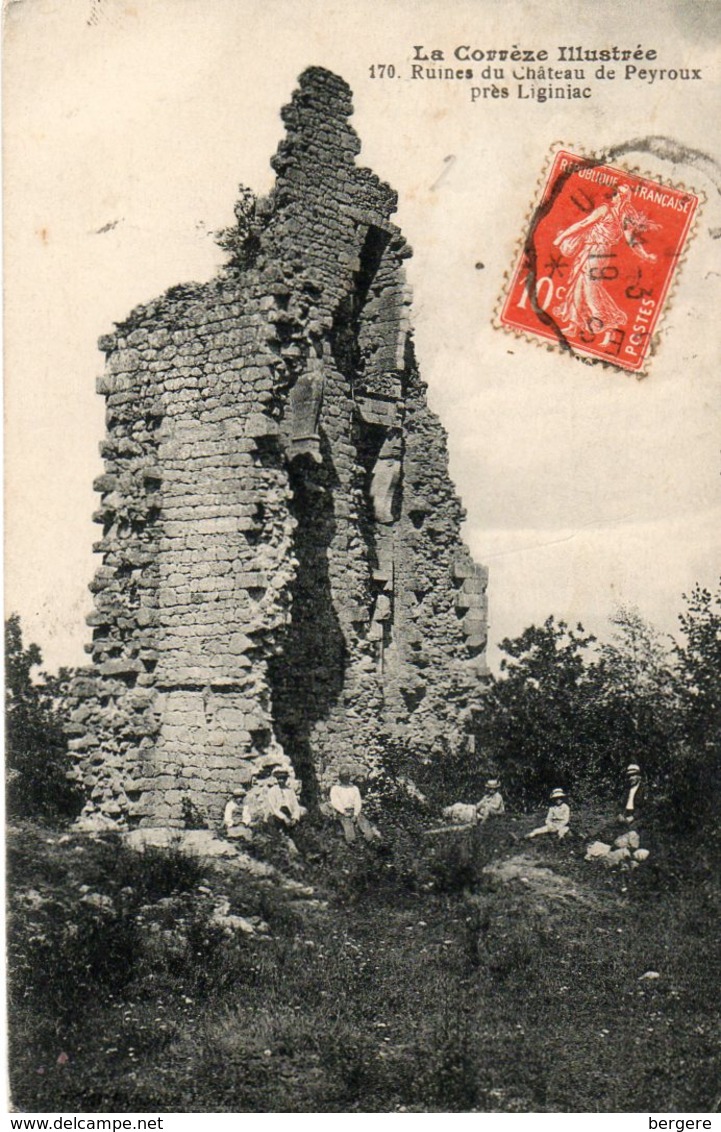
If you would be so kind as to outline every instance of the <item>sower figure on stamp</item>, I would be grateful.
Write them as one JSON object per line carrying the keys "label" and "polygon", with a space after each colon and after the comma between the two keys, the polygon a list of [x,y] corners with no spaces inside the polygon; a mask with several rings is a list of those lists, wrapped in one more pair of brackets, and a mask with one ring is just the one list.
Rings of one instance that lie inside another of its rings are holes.
{"label": "sower figure on stamp", "polygon": [[638,820],[638,811],[644,800],[644,792],[640,765],[631,762],[627,768],[627,792],[624,812],[619,815],[619,820],[627,824],[632,824]]}
{"label": "sower figure on stamp", "polygon": [[351,770],[347,767],[341,767],[338,774],[339,782],[330,789],[330,805],[336,819],[340,822],[346,842],[352,845],[356,840],[356,830],[359,830],[367,842],[380,838],[379,831],[375,829],[362,812],[362,800],[359,788],[351,780]]}
{"label": "sower figure on stamp", "polygon": [[548,811],[544,825],[535,829],[525,836],[528,840],[541,835],[554,834],[560,839],[564,838],[569,832],[570,820],[570,809],[566,801],[566,794],[562,789],[558,788],[552,791],[550,796],[551,806]]}
{"label": "sower figure on stamp", "polygon": [[607,334],[626,325],[628,316],[613,299],[603,282],[615,269],[612,263],[613,249],[620,240],[624,240],[634,254],[651,263],[657,257],[645,249],[639,236],[643,231],[659,227],[632,206],[632,192],[628,185],[620,184],[610,202],[601,205],[588,215],[558,233],[553,242],[570,262],[570,271],[566,283],[564,300],[552,311],[562,324],[562,334],[574,337],[579,334]]}

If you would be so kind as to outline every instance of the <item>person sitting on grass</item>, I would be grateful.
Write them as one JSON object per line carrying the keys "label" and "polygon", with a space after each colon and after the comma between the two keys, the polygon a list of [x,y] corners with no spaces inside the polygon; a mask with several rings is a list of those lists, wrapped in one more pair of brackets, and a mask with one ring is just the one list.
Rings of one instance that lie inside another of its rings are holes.
{"label": "person sitting on grass", "polygon": [[558,787],[550,793],[551,806],[548,811],[544,825],[535,829],[525,836],[528,840],[544,834],[555,834],[560,839],[564,838],[569,832],[570,820],[570,809],[566,801],[566,793]]}
{"label": "person sitting on grass", "polygon": [[352,845],[356,840],[356,830],[359,830],[367,843],[380,838],[379,831],[375,829],[362,812],[362,800],[359,788],[351,780],[351,770],[346,766],[340,768],[338,775],[339,782],[330,788],[330,804],[336,819],[340,822],[346,842]]}
{"label": "person sitting on grass", "polygon": [[499,816],[505,813],[505,808],[503,798],[500,792],[500,781],[496,778],[487,779],[485,786],[486,792],[476,806],[476,817],[479,822],[483,823],[491,816]]}

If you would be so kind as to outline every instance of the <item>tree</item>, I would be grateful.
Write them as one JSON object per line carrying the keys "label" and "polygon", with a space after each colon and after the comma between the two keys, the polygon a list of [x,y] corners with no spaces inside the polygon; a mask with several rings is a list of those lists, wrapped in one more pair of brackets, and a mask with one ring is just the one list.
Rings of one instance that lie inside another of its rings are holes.
{"label": "tree", "polygon": [[575,630],[549,616],[542,627],[530,626],[518,638],[502,641],[501,677],[492,678],[476,728],[477,744],[484,753],[487,767],[502,771],[509,793],[522,803],[538,803],[547,789],[556,785],[573,790],[576,797],[618,798],[624,768],[631,760],[642,765],[649,788],[649,806],[667,826],[690,833],[715,831],[721,791],[721,583],[715,595],[698,585],[686,599],[687,610],[679,615],[684,640],[667,644],[635,609],[620,608],[611,619],[615,629],[613,640],[601,646],[578,624]]}
{"label": "tree", "polygon": [[667,774],[667,790],[676,824],[689,832],[710,829],[718,835],[718,810],[721,792],[721,578],[715,594],[697,584],[689,595],[683,595],[688,607],[679,617],[684,639],[675,649],[678,665],[682,736]]}
{"label": "tree", "polygon": [[696,584],[690,596],[684,595],[688,610],[678,616],[686,643],[677,646],[676,651],[680,667],[683,701],[686,714],[689,738],[698,743],[718,740],[721,727],[721,578],[716,595]]}
{"label": "tree", "polygon": [[516,639],[506,639],[500,644],[505,656],[501,662],[501,678],[492,678],[480,715],[477,740],[493,764],[502,772],[509,792],[523,803],[537,804],[550,788],[557,786],[588,790],[606,774],[602,733],[598,726],[598,681],[595,637],[588,635],[580,624],[574,629],[550,616],[541,627],[530,626]]}
{"label": "tree", "polygon": [[679,693],[674,651],[670,642],[667,647],[653,626],[642,618],[637,609],[620,607],[610,619],[615,629],[613,640],[601,647],[597,673],[599,699],[608,752],[620,772],[628,762],[639,762],[647,775],[653,778],[668,764],[672,749],[679,737]]}
{"label": "tree", "polygon": [[35,679],[32,672],[42,664],[41,651],[35,643],[24,647],[19,615],[12,614],[5,624],[6,687],[6,757],[8,814],[17,817],[43,817],[53,820],[75,817],[83,804],[78,789],[66,775],[71,766],[64,734],[61,707],[63,691],[70,676],[69,670],[63,668],[56,677],[41,673]]}

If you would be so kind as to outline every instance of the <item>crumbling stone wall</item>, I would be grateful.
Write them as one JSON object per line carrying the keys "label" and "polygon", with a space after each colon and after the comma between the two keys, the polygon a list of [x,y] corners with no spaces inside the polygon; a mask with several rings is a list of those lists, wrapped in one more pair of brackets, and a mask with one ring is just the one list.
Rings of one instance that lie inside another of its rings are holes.
{"label": "crumbling stone wall", "polygon": [[232,255],[227,268],[209,284],[178,287],[132,314],[99,342],[108,362],[98,386],[107,404],[107,438],[102,444],[105,472],[98,480],[101,565],[94,580],[92,663],[75,681],[70,744],[89,795],[84,818],[118,825],[179,825],[189,804],[214,824],[233,785],[249,781],[253,769],[285,763],[310,802],[330,783],[341,759],[377,766],[389,739],[405,743],[420,754],[458,746],[481,693],[486,626],[486,571],[473,563],[459,535],[463,513],[448,476],[445,432],[429,407],[414,358],[404,260],[412,253],[390,218],[397,202],[391,189],[354,162],[360,143],[348,121],[352,108],[348,85],[327,71],[311,67],[282,115],[288,131],[273,160],[277,181],[269,198],[238,210],[238,228],[225,236]]}

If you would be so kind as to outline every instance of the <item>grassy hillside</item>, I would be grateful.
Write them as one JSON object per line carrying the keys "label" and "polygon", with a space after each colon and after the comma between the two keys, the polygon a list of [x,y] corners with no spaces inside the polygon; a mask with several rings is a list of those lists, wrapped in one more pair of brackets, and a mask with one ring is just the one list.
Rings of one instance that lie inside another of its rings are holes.
{"label": "grassy hillside", "polygon": [[[133,853],[111,837],[91,839],[25,824],[11,831],[9,866],[12,1084],[15,1106],[25,1111],[494,1111],[706,1111],[718,1104],[719,877],[707,862],[649,830],[650,860],[634,872],[613,873],[583,860],[584,836],[558,844],[520,842],[531,818],[504,818],[473,835],[427,836],[416,826],[388,830],[385,847],[349,849],[326,828],[309,826],[299,835],[300,861],[289,865],[280,846],[265,848],[282,868],[282,876],[249,875],[230,861],[204,864],[167,849]],[[603,819],[589,811],[579,816],[580,833],[590,837]]]}

